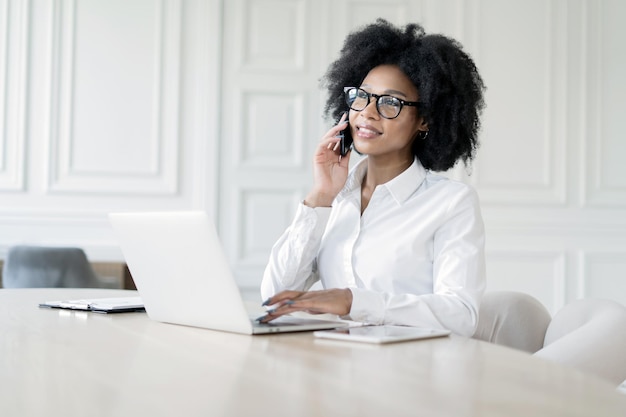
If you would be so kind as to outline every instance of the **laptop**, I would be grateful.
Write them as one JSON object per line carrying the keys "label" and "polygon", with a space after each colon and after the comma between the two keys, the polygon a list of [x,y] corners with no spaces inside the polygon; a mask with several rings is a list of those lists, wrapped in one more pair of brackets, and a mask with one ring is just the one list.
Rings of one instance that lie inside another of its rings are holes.
{"label": "laptop", "polygon": [[155,321],[246,334],[261,334],[329,329],[348,326],[345,322],[285,316],[268,323],[259,323],[254,319],[259,316],[259,310],[254,315],[248,312],[226,257],[213,222],[207,213],[202,211],[110,213],[109,218],[148,316]]}

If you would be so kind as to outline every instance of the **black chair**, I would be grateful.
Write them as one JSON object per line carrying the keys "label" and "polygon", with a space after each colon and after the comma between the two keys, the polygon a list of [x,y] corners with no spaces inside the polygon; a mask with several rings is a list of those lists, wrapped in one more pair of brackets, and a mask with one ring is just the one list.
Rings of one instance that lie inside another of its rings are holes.
{"label": "black chair", "polygon": [[88,260],[85,253],[82,249],[73,247],[58,247],[24,246],[20,245],[9,248],[3,267],[3,274],[2,279],[4,288],[51,288],[55,287],[68,288],[116,288],[115,283],[97,275]]}

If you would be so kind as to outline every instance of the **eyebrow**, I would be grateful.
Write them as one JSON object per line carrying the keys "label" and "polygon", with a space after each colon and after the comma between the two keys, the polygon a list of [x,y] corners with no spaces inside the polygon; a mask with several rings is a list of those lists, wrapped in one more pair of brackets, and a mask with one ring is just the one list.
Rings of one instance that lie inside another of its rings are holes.
{"label": "eyebrow", "polygon": [[[384,91],[385,94],[391,94],[400,95],[406,98],[407,98],[407,95],[401,91],[390,89]],[[362,87],[360,88],[367,87],[371,87],[370,85],[364,84],[360,86]]]}

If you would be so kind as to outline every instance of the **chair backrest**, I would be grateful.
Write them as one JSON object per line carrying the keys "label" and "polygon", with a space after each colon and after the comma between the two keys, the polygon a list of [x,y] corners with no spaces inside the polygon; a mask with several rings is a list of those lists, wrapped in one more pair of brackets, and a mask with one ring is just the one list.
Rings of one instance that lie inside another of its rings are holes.
{"label": "chair backrest", "polygon": [[3,267],[3,287],[8,288],[47,288],[52,287],[85,288],[100,287],[100,282],[88,261],[84,251],[79,248],[64,247],[16,246],[9,248]]}
{"label": "chair backrest", "polygon": [[537,351],[543,347],[545,334],[551,319],[551,315],[541,302],[528,294],[512,291],[493,291],[485,293],[480,307],[478,324],[474,338],[498,344],[533,353]]}
{"label": "chair backrest", "polygon": [[548,327],[545,337],[544,348],[538,351],[535,355],[543,358],[573,366],[584,371],[601,377],[617,385],[626,380],[626,307],[614,301],[597,299],[582,299],[570,303],[557,312]]}

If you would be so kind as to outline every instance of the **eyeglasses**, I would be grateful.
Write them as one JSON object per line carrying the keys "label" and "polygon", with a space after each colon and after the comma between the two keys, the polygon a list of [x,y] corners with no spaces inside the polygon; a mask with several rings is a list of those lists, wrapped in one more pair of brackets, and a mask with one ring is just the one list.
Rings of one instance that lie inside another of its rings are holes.
{"label": "eyeglasses", "polygon": [[373,96],[376,100],[376,108],[378,112],[383,118],[392,119],[398,117],[404,105],[409,106],[417,107],[420,102],[412,102],[403,100],[388,94],[380,95],[370,93],[360,88],[354,87],[344,87],[344,94],[345,100],[350,109],[357,111],[363,111],[370,103]]}

